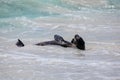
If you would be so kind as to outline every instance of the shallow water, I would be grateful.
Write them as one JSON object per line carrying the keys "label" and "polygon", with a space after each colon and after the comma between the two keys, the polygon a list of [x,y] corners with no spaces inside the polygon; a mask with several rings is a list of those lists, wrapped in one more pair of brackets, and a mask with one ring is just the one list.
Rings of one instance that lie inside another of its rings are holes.
{"label": "shallow water", "polygon": [[[120,80],[120,49],[120,22],[119,24],[120,18],[120,9],[119,0],[93,0],[89,1],[87,0],[59,0],[55,1],[55,0],[17,0],[1,0],[0,3],[0,80],[94,80]],[[34,44],[38,42],[49,40],[53,39],[54,34],[58,34],[62,36],[69,41],[72,39],[75,34],[79,34],[85,40],[86,44],[86,51],[79,50],[75,48],[65,48],[58,46],[35,46]],[[15,46],[15,42],[16,44],[18,37],[25,43],[25,47],[20,48]]]}

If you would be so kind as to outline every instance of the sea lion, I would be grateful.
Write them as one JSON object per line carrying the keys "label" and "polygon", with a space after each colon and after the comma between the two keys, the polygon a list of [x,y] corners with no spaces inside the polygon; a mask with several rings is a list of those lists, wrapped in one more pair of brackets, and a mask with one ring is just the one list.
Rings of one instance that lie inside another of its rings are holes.
{"label": "sea lion", "polygon": [[[64,47],[74,47],[74,46],[81,50],[85,50],[85,43],[83,39],[77,34],[76,34],[72,40],[71,41],[71,42],[64,40],[64,38],[59,35],[54,35],[54,40],[42,42],[35,44],[35,45],[39,46],[52,45],[58,45]],[[24,44],[19,38],[18,41],[16,44],[18,47],[23,47],[24,45]]]}

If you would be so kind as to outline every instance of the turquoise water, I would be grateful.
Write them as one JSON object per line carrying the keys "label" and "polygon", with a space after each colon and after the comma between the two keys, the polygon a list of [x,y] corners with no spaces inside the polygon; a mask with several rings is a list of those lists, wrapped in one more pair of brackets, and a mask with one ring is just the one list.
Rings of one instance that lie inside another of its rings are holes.
{"label": "turquoise water", "polygon": [[[11,0],[9,1],[1,1],[0,4],[1,6],[0,11],[1,9],[0,13],[1,11],[0,17],[4,18],[5,16],[5,18],[8,17],[17,17],[22,16],[33,17],[37,17],[41,16],[39,17],[48,16],[52,16],[61,15],[61,13],[54,10],[54,9],[58,10],[57,7],[64,10],[66,9],[71,10],[79,10],[77,7],[77,6],[70,4],[67,3],[67,2],[59,0],[55,1],[56,0],[34,0],[36,1],[31,0],[27,1],[29,0],[20,0],[22,1],[16,0]],[[53,9],[53,11],[49,10],[52,9]]]}
{"label": "turquoise water", "polygon": [[85,9],[85,10],[90,11],[91,9],[94,10],[102,10],[106,11],[107,9],[107,11],[111,9],[115,9],[116,11],[120,9],[120,1],[118,0],[102,0],[94,1],[96,0],[88,1],[78,0],[72,1],[74,0],[67,0],[69,1],[65,0],[28,0],[30,1],[26,0],[1,0],[0,3],[0,18],[18,17],[24,16],[29,17],[37,17],[54,16],[60,16],[66,14],[66,13],[75,12],[81,11]]}
{"label": "turquoise water", "polygon": [[[90,30],[94,28],[96,28],[112,29],[113,27],[114,34],[108,38],[109,40],[112,36],[118,43],[120,41],[118,41],[120,37],[115,35],[119,33],[119,31],[115,31],[119,29],[120,11],[120,4],[119,6],[120,1],[118,0],[113,0],[115,1],[109,0],[97,0],[99,1],[94,0],[90,1],[76,0],[68,0],[70,1],[64,0],[22,0],[1,0],[0,3],[0,24],[1,36],[6,38],[8,37],[13,38],[11,37],[17,38],[17,37],[21,32],[21,34],[29,30],[31,30],[30,36],[31,34],[35,35],[31,37],[33,37],[38,33],[43,35],[49,31],[52,27],[59,26],[62,24],[66,26],[65,28],[67,28],[70,26],[66,24],[72,23],[71,24],[73,25],[74,29],[78,26],[77,28],[83,28],[89,31]],[[57,30],[51,31],[51,35],[54,35],[55,32],[61,34],[65,32],[65,29],[61,27],[63,29],[64,29],[62,33]],[[44,26],[49,25],[47,24],[52,25],[46,29],[44,29]],[[87,37],[86,34],[82,33],[83,35],[83,36]],[[38,31],[41,27],[41,33]],[[72,31],[75,33],[75,30]],[[14,35],[14,33],[16,34],[18,35]],[[39,24],[42,23],[43,25]],[[100,30],[98,29],[95,31]],[[56,24],[59,23],[61,24]],[[10,32],[10,36],[9,34]]]}
{"label": "turquoise water", "polygon": [[[120,10],[120,0],[0,0],[0,80],[119,80],[120,78],[120,49]],[[85,40],[86,44],[86,51],[82,51],[75,48],[64,48],[57,46],[41,46],[43,47],[32,45],[38,42],[49,40],[53,39],[54,34],[58,34],[62,36],[69,41],[72,39],[75,34],[79,34]],[[15,47],[18,38],[22,39],[26,46],[22,48]]]}

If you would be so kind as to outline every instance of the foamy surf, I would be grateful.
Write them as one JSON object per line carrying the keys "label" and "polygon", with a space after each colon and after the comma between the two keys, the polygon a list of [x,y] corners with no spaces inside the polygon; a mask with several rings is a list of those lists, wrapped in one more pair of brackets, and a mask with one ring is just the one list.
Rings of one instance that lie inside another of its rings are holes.
{"label": "foamy surf", "polygon": [[35,79],[43,79],[48,80],[46,79],[54,80],[59,79],[57,80],[66,79],[68,80],[71,79],[83,80],[88,79],[93,80],[91,79],[96,79],[101,80],[99,79],[108,80],[119,79],[119,64],[120,56],[119,51],[116,46],[115,46],[114,50],[110,50],[113,49],[113,45],[112,44],[110,49],[105,47],[109,46],[107,47],[110,47],[110,45],[108,46],[100,47],[104,45],[98,45],[94,44],[93,48],[91,45],[87,44],[87,46],[89,46],[86,51],[81,51],[76,49],[57,47],[59,46],[50,46],[40,47],[33,45],[28,45],[22,48],[19,48],[15,46],[6,49],[6,52],[3,48],[3,50],[0,50],[1,51],[0,56],[1,62],[0,60],[1,66],[0,66],[2,74],[0,75],[4,74],[1,78],[2,80],[9,79],[7,80],[23,79],[21,80],[28,79],[32,80]]}

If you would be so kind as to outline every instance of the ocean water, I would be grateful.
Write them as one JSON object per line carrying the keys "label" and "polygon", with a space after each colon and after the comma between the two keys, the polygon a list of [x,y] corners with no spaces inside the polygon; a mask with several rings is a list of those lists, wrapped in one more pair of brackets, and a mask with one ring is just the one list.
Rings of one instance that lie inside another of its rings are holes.
{"label": "ocean water", "polygon": [[[0,0],[0,80],[120,80],[120,23],[120,0]],[[86,44],[86,50],[82,51],[75,48],[65,48],[57,46],[35,46],[34,44],[39,42],[48,40],[52,40],[55,34],[58,34],[64,37],[65,40],[71,41],[75,34],[79,34],[85,40]],[[18,38],[24,41],[25,47],[20,48],[15,46],[15,42],[16,44]]]}

